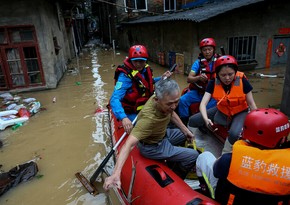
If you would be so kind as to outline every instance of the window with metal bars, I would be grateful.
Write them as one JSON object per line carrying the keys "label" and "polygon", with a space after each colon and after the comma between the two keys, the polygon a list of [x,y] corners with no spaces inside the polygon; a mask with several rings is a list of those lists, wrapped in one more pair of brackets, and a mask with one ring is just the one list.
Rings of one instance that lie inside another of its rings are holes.
{"label": "window with metal bars", "polygon": [[255,60],[256,54],[256,50],[257,36],[244,36],[240,37],[230,37],[228,40],[228,42],[229,54],[235,57],[237,60],[239,64],[247,64],[257,61]]}

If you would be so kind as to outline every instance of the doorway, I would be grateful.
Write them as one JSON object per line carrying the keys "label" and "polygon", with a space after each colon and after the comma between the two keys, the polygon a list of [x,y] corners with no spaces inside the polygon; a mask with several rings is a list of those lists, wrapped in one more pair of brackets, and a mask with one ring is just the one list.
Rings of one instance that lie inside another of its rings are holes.
{"label": "doorway", "polygon": [[289,52],[290,46],[290,38],[288,35],[287,37],[283,36],[274,36],[273,41],[272,51],[271,64],[272,66],[276,65],[285,64],[287,63],[287,56],[288,56],[286,52]]}

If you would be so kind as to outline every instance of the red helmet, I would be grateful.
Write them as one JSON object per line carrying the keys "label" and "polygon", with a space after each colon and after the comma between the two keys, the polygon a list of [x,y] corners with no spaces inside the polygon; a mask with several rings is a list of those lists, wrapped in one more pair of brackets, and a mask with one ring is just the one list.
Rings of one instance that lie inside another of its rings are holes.
{"label": "red helmet", "polygon": [[228,64],[234,65],[233,66],[235,70],[236,71],[237,71],[238,65],[236,60],[233,56],[229,55],[225,55],[220,57],[216,60],[215,65],[215,69],[216,73],[219,73],[221,66]]}
{"label": "red helmet", "polygon": [[201,39],[200,46],[199,45],[200,49],[203,47],[207,46],[211,46],[215,48],[216,46],[215,40],[212,38],[206,38],[202,40]]}
{"label": "red helmet", "polygon": [[129,59],[132,60],[144,60],[146,61],[148,57],[147,48],[146,50],[145,46],[141,45],[136,45],[132,46],[129,50]]}
{"label": "red helmet", "polygon": [[243,138],[268,148],[275,148],[281,141],[284,137],[287,137],[290,131],[290,125],[287,117],[281,112],[275,109],[271,108],[264,108],[258,109],[252,111],[247,115],[244,123],[243,134]]}

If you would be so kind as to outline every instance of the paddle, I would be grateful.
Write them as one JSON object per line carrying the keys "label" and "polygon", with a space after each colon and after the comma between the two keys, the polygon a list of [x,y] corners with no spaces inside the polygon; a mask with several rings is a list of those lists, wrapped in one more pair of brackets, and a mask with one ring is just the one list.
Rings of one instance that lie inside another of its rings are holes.
{"label": "paddle", "polygon": [[177,66],[176,62],[170,69],[169,71],[172,72],[174,72]]}
{"label": "paddle", "polygon": [[[170,72],[174,72],[177,66],[176,62],[169,70]],[[166,76],[162,79],[165,80],[167,79],[167,76]]]}
{"label": "paddle", "polygon": [[[106,157],[102,162],[98,168],[95,172],[90,179],[90,183],[96,182],[95,181],[96,179],[101,172],[104,167],[107,163],[111,156],[112,156],[119,145],[123,140],[126,136],[127,134],[125,131],[123,134],[115,145]],[[137,116],[136,116],[132,123],[134,125],[137,119]]]}
{"label": "paddle", "polygon": [[[128,133],[124,132],[120,139],[118,141],[106,157],[102,162],[98,168],[94,173],[90,179],[90,181],[85,177],[83,176],[81,172],[77,172],[75,175],[82,184],[87,190],[90,194],[94,195],[94,196],[98,194],[98,190],[95,188],[93,184],[98,176],[102,171],[104,167],[107,163],[111,156],[112,156],[119,145],[123,140],[127,134]],[[137,119],[137,116],[136,116],[132,123],[134,125]]]}

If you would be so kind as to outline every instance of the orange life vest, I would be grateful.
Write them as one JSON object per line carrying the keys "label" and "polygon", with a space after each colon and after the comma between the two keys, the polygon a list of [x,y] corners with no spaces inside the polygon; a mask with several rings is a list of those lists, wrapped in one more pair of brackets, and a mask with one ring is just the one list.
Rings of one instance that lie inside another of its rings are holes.
{"label": "orange life vest", "polygon": [[244,73],[238,71],[236,74],[234,81],[231,84],[231,88],[229,92],[230,93],[226,93],[222,85],[221,81],[217,78],[215,80],[215,84],[214,91],[212,95],[213,98],[217,100],[217,107],[219,111],[230,117],[248,108],[248,105],[246,101],[246,94],[244,94],[243,89],[243,85],[242,78],[244,77]]}
{"label": "orange life vest", "polygon": [[238,140],[233,146],[232,159],[228,176],[228,180],[233,184],[238,187],[242,189],[251,191],[256,193],[260,193],[264,194],[281,196],[290,195],[290,157],[289,159],[290,148],[281,149],[263,150],[251,146],[246,142],[242,140]]}
{"label": "orange life vest", "polygon": [[[199,74],[198,72],[196,76],[203,75],[201,74],[206,74],[206,75],[209,80],[215,78],[215,66],[214,64],[217,59],[219,56],[218,54],[214,54],[211,61],[209,63],[203,56],[202,58],[201,53],[198,59],[199,59],[199,67],[200,65]],[[190,83],[189,85],[189,89],[191,90],[195,89],[199,91],[202,94],[204,94],[206,87],[208,83],[208,81],[204,82],[199,81],[195,83]],[[210,63],[214,63],[213,64],[212,72],[210,69]]]}
{"label": "orange life vest", "polygon": [[121,72],[125,73],[128,77],[132,79],[132,87],[130,92],[127,92],[122,101],[122,106],[124,109],[126,113],[134,113],[139,112],[150,97],[153,93],[154,91],[153,78],[153,74],[151,69],[148,64],[147,66],[146,64],[146,71],[144,74],[144,78],[143,76],[138,70],[134,69],[133,65],[130,63],[128,59],[126,59],[123,66],[118,66],[115,72],[115,77],[114,75],[115,82],[115,84],[118,79],[118,77]]}

